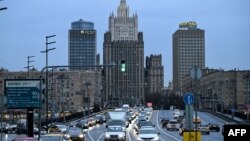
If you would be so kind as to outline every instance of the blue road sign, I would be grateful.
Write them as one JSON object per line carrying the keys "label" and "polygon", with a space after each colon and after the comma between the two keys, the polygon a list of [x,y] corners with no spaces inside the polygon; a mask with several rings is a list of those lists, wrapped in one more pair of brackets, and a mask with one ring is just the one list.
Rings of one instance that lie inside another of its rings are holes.
{"label": "blue road sign", "polygon": [[5,80],[5,94],[7,97],[7,107],[10,109],[18,109],[35,108],[39,108],[40,106],[39,101],[40,103],[40,97],[39,99],[40,93],[40,80],[34,79],[35,80],[30,79],[26,80],[24,79],[20,80],[16,79],[8,79],[10,80]]}
{"label": "blue road sign", "polygon": [[192,93],[186,93],[183,98],[183,100],[186,105],[190,105],[194,103],[194,97]]}

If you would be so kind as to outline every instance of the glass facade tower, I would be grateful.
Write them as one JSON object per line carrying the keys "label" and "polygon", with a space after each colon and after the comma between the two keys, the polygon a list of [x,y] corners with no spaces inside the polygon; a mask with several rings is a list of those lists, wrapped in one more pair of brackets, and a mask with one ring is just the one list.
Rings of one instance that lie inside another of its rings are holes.
{"label": "glass facade tower", "polygon": [[85,21],[81,19],[79,21],[73,22],[71,24],[71,28],[68,33],[69,37],[69,42],[68,46],[69,46],[68,50],[69,54],[68,58],[69,58],[68,62],[70,66],[70,70],[85,70],[94,68],[90,66],[96,65],[96,31],[94,28],[94,23],[86,21]]}

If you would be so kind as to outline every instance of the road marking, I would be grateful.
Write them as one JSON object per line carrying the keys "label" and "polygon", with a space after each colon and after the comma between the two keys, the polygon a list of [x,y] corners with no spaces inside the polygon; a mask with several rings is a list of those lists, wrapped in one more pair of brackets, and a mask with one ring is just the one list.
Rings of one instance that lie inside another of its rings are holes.
{"label": "road marking", "polygon": [[159,123],[158,125],[159,121],[159,109],[157,112],[157,120],[156,118],[157,122],[157,126],[159,129],[160,130],[165,134],[170,137],[177,141],[181,141],[181,140],[169,134],[160,128]]}
{"label": "road marking", "polygon": [[104,133],[96,140],[99,141],[100,141],[104,135]]}
{"label": "road marking", "polygon": [[127,132],[128,134],[129,139],[128,137],[129,141],[131,141],[131,137],[130,136],[129,131]]}
{"label": "road marking", "polygon": [[88,129],[88,133],[87,131],[89,138],[92,140],[90,141],[94,141],[94,140],[91,136],[89,131]]}

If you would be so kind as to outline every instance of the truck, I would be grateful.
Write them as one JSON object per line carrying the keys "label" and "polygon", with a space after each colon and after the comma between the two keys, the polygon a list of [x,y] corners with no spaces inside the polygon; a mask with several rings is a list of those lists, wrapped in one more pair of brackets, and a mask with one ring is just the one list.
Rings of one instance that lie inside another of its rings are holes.
{"label": "truck", "polygon": [[125,141],[126,139],[126,128],[128,127],[127,124],[126,113],[125,111],[115,110],[116,111],[112,111],[108,112],[106,117],[107,119],[106,130],[107,128],[105,135],[104,141],[113,140]]}
{"label": "truck", "polygon": [[130,107],[129,108],[129,104],[123,104],[122,109],[126,112],[128,112]]}
{"label": "truck", "polygon": [[106,127],[113,125],[112,126],[116,125],[121,126],[122,126],[124,131],[126,130],[127,125],[126,112],[124,111],[111,111],[107,113],[107,123]]}

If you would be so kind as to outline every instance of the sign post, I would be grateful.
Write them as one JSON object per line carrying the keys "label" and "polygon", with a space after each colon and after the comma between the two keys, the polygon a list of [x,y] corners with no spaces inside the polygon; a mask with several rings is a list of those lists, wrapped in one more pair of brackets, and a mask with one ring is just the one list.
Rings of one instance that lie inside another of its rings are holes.
{"label": "sign post", "polygon": [[5,94],[7,97],[7,108],[10,109],[27,109],[27,127],[28,135],[29,137],[33,137],[33,109],[36,108],[40,108],[40,79],[6,79],[5,82]]}
{"label": "sign post", "polygon": [[[197,121],[197,113],[198,105],[197,107],[198,103],[198,98],[196,89],[197,85],[197,80],[199,80],[202,76],[202,71],[199,67],[195,66],[192,68],[191,67],[190,74],[191,79],[195,81],[195,99],[196,97],[195,106],[195,118]],[[198,125],[196,121],[195,126],[195,141],[197,141],[197,135]]]}
{"label": "sign post", "polygon": [[185,110],[187,119],[186,122],[187,126],[188,124],[188,129],[189,131],[193,129],[193,120],[192,122],[193,118],[193,109],[194,97],[192,93],[186,93],[183,98],[183,100],[185,104]]}

